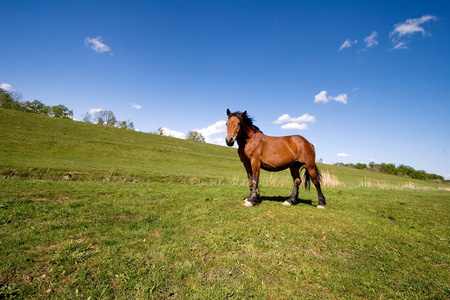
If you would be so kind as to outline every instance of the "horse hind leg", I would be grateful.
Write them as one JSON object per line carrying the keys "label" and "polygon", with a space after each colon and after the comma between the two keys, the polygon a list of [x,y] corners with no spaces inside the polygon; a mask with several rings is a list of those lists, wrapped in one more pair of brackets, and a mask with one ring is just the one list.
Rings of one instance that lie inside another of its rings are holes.
{"label": "horse hind leg", "polygon": [[299,172],[301,166],[299,163],[295,163],[294,165],[290,167],[290,169],[293,180],[294,187],[291,195],[287,200],[283,202],[283,205],[285,205],[289,206],[297,203],[298,197],[298,191],[302,181],[301,180]]}
{"label": "horse hind leg", "polygon": [[324,196],[321,190],[320,177],[320,173],[316,165],[313,167],[307,168],[306,173],[307,171],[307,177],[306,181],[311,180],[315,186],[317,191],[318,197],[318,204],[317,208],[325,209],[326,201]]}

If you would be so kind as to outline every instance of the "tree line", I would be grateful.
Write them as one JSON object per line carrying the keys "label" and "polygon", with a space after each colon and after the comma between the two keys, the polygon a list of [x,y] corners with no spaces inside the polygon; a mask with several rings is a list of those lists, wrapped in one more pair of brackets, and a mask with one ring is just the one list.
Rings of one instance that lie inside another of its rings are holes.
{"label": "tree line", "polygon": [[[186,140],[190,140],[200,142],[205,143],[206,141],[203,135],[197,131],[193,130],[194,131],[189,131],[188,133],[185,137]],[[165,136],[174,137],[171,135],[166,133],[164,129],[161,127],[159,127],[157,131],[151,132],[150,133],[158,135]]]}
{"label": "tree line", "polygon": [[[73,119],[73,111],[63,105],[49,106],[38,100],[21,102],[22,94],[18,92],[9,92],[0,88],[0,108],[17,110],[29,113],[40,114],[56,118]],[[107,126],[112,126],[125,129],[135,129],[132,121],[118,121],[111,110],[102,110],[93,114],[86,113],[83,117],[83,122],[94,123]]]}
{"label": "tree line", "polygon": [[73,115],[73,111],[63,105],[48,106],[38,100],[21,102],[20,100],[21,96],[20,93],[10,93],[0,88],[0,108],[17,110],[29,113],[41,114],[53,117],[59,118],[72,119]]}
{"label": "tree line", "polygon": [[[29,113],[41,114],[44,115],[58,118],[73,119],[73,111],[63,105],[48,106],[38,100],[21,102],[22,94],[16,91],[12,92],[4,90],[0,87],[0,108],[17,110]],[[95,112],[86,112],[83,116],[83,122],[107,126],[115,127],[123,129],[134,130],[134,124],[130,120],[126,121],[119,121],[111,110],[100,110]],[[190,131],[185,139],[201,142],[205,142],[205,138],[197,131]],[[156,132],[152,132],[155,134],[164,135],[161,128]]]}
{"label": "tree line", "polygon": [[368,170],[374,172],[378,172],[393,175],[406,177],[414,179],[433,181],[442,183],[444,182],[449,183],[450,181],[444,179],[444,177],[439,175],[426,173],[425,171],[421,170],[416,170],[409,166],[401,164],[397,166],[392,163],[384,163],[378,164],[374,162],[369,163],[369,165],[363,163],[351,164],[353,163],[346,164],[338,162],[334,165],[353,168],[361,170]]}
{"label": "tree line", "polygon": [[113,112],[110,110],[100,110],[94,113],[90,113],[88,112],[83,115],[83,122],[90,123],[107,126],[117,127],[123,129],[125,129],[134,130],[134,126],[133,122],[129,121],[118,121],[115,116]]}

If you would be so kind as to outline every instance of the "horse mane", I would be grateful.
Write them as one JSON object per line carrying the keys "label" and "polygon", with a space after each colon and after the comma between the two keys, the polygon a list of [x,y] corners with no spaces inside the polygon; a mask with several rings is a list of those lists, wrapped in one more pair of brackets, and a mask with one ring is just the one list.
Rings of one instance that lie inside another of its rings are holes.
{"label": "horse mane", "polygon": [[254,119],[253,118],[248,116],[246,112],[242,113],[238,111],[237,112],[231,113],[229,117],[234,116],[238,118],[242,124],[251,129],[253,129],[262,133],[262,132],[257,126],[253,124]]}

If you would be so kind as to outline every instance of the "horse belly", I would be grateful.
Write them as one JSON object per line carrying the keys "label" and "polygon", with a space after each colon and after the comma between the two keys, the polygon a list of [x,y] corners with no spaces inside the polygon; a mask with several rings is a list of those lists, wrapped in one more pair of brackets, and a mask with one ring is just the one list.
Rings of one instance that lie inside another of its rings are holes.
{"label": "horse belly", "polygon": [[262,156],[261,168],[268,171],[280,171],[288,168],[299,159],[297,153],[288,147],[287,143],[277,138],[273,138],[273,142],[266,146]]}
{"label": "horse belly", "polygon": [[261,164],[261,168],[264,170],[273,172],[280,171],[284,170],[288,168],[292,165],[293,162],[288,163],[284,164],[280,164],[268,163],[267,162]]}

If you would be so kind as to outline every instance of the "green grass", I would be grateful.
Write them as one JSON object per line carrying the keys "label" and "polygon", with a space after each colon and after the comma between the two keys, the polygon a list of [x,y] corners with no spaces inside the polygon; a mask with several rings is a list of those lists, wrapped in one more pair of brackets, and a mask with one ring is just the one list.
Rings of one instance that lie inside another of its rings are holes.
{"label": "green grass", "polygon": [[[191,174],[199,174],[202,180],[208,181],[218,181],[222,178],[228,178],[233,169],[227,168],[231,160],[238,166],[235,156],[235,152],[225,148],[206,144],[198,147],[198,143],[150,134],[65,120],[56,120],[45,116],[21,114],[15,111],[1,110],[1,123],[0,131],[2,162],[1,161],[2,174],[45,179],[64,179],[109,181],[161,181],[166,182],[177,181],[188,182],[195,176]],[[229,174],[220,174],[226,170]]]}
{"label": "green grass", "polygon": [[[0,298],[103,299],[225,299],[318,299],[448,299],[450,295],[449,249],[450,227],[450,192],[442,185],[320,164],[323,171],[338,178],[339,184],[323,188],[328,204],[326,210],[316,209],[317,197],[315,190],[301,192],[299,205],[289,207],[280,204],[291,192],[289,172],[264,173],[261,182],[262,204],[252,208],[242,207],[242,200],[248,193],[244,171],[234,149],[75,122],[0,110],[0,167],[3,175],[0,181]],[[367,180],[389,184],[368,187]]]}

